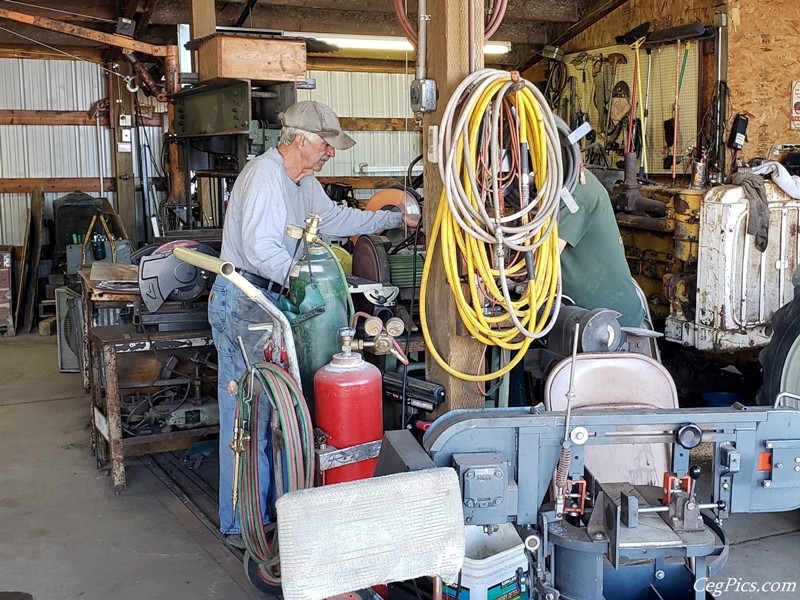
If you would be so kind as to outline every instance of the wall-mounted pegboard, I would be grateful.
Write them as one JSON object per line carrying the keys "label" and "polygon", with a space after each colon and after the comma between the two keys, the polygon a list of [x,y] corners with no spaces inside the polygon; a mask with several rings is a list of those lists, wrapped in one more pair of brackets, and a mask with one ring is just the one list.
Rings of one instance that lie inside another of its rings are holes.
{"label": "wall-mounted pegboard", "polygon": [[[639,49],[639,69],[641,85],[641,101],[645,100],[649,74],[649,107],[645,132],[645,139],[648,174],[671,174],[671,165],[664,169],[664,158],[672,153],[666,148],[664,123],[672,117],[676,91],[676,82],[683,68],[683,75],[679,97],[677,156],[684,156],[684,162],[678,165],[678,173],[691,172],[691,159],[686,157],[698,143],[699,71],[699,43],[689,41],[689,45],[682,41],[679,51],[677,42],[651,48],[649,56],[645,48]],[[612,86],[621,81],[625,81],[632,93],[636,51],[625,45],[616,45],[596,49],[585,53],[566,54],[564,58],[568,76],[575,77],[576,110],[586,113],[591,124],[597,132],[597,140],[603,142],[604,123],[599,117],[598,104],[602,105],[602,94],[595,95],[596,83],[602,85],[602,76],[611,79],[612,70],[606,58],[613,53],[623,54],[628,62],[618,65]],[[570,87],[567,83],[562,97],[569,97]],[[614,160],[622,160],[621,155],[611,155]],[[592,75],[602,69],[600,77]],[[637,104],[636,117],[640,114]]]}

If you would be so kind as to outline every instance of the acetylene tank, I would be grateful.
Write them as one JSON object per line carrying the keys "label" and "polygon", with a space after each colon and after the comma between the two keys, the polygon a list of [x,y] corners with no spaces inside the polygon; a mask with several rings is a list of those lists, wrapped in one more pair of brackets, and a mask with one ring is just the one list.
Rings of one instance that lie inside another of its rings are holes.
{"label": "acetylene tank", "polygon": [[[298,323],[292,327],[298,358],[302,387],[313,417],[315,411],[313,403],[314,398],[313,385],[314,374],[322,367],[327,364],[339,349],[337,333],[340,328],[347,326],[347,285],[340,273],[336,261],[322,245],[312,243],[308,245],[307,251],[304,257],[294,265],[290,274],[289,299],[303,313],[308,313],[309,318]],[[324,308],[324,312],[311,316],[309,314],[320,308]]]}
{"label": "acetylene tank", "polygon": [[[382,376],[379,369],[366,361],[358,354],[345,349],[334,355],[330,363],[321,368],[314,377],[314,385],[316,401],[316,412],[315,425],[330,437],[326,440],[331,446],[341,449],[382,439],[383,431],[382,398]],[[324,471],[321,478],[325,485],[373,477],[377,457]]]}

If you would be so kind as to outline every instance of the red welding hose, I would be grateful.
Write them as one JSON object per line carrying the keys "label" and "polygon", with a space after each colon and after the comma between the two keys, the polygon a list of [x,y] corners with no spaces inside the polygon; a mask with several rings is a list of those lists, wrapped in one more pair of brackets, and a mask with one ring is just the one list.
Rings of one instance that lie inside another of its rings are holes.
{"label": "red welding hose", "polygon": [[630,94],[630,108],[625,152],[629,153],[633,151],[633,137],[636,102],[636,96],[638,80],[638,52],[637,52],[634,59],[633,76],[633,83]]}
{"label": "red welding hose", "polygon": [[[405,8],[404,0],[392,0],[397,18],[406,36],[413,45],[417,46],[418,35],[416,30],[409,20]],[[487,24],[484,31],[484,41],[488,41],[494,35],[501,24],[505,15],[508,4],[508,0],[498,0]]]}

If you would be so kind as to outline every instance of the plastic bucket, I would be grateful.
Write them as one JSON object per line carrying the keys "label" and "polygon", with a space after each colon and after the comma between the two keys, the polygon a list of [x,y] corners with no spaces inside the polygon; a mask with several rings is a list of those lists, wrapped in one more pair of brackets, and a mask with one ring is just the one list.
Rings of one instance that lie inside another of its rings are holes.
{"label": "plastic bucket", "polygon": [[[525,586],[528,563],[524,551],[524,545],[512,524],[500,525],[500,530],[488,536],[480,526],[469,526],[465,527],[466,547],[464,564],[462,568],[460,592],[458,596],[458,600],[514,600],[528,597]],[[457,587],[444,585],[443,590],[443,598],[455,599]]]}

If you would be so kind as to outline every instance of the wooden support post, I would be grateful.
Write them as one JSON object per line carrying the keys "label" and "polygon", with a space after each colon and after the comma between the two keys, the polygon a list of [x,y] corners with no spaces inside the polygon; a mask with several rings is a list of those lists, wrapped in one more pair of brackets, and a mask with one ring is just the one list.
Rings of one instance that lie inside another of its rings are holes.
{"label": "wooden support post", "polygon": [[[168,147],[170,181],[169,202],[182,207],[186,204],[186,173],[181,169],[178,145],[173,136],[174,132],[174,104],[171,100],[168,104],[168,130],[170,141]],[[180,91],[180,73],[177,47],[173,46],[174,52],[170,52],[165,59],[166,72],[165,77],[165,91],[168,95]]]}
{"label": "wooden support post", "polygon": [[[110,108],[110,124],[112,132],[112,151],[116,189],[116,210],[135,248],[138,242],[137,215],[135,197],[135,178],[132,148],[132,137],[129,137],[127,142],[123,142],[123,130],[132,131],[131,127],[121,127],[120,122],[120,115],[133,115],[132,95],[127,89],[125,84],[118,76],[108,76]],[[127,61],[119,61],[119,72],[125,75],[130,74],[131,68]]]}
{"label": "wooden support post", "polygon": [[[145,0],[144,6],[141,15],[137,21],[137,24],[134,37],[141,40],[150,23],[150,21],[155,10],[158,0]],[[130,3],[134,5],[134,2]]]}
{"label": "wooden support post", "polygon": [[[193,40],[205,37],[216,33],[216,19],[215,4],[214,0],[191,0],[189,7],[190,33],[190,38]],[[197,55],[197,51],[192,51],[192,57],[193,71],[198,73]]]}
{"label": "wooden support post", "polygon": [[[475,27],[474,42],[476,68],[483,68],[483,3],[475,0],[439,0],[427,3],[430,17],[428,24],[427,77],[436,81],[440,93],[436,112],[425,114],[423,120],[423,155],[427,157],[429,144],[437,142],[429,134],[432,127],[438,128],[445,107],[456,87],[470,73],[469,56],[469,2],[473,3]],[[465,373],[476,373],[481,361],[483,346],[472,338],[458,335],[457,330],[458,315],[449,286],[446,282],[439,246],[434,256],[428,293],[427,309],[432,339],[442,357],[453,367]],[[448,374],[428,355],[426,370],[428,379],[444,385],[446,392],[446,400],[438,414],[454,409],[483,407],[484,401],[475,383],[461,380]],[[425,160],[425,195],[424,218],[426,230],[430,231],[433,225],[443,186],[437,164]]]}

